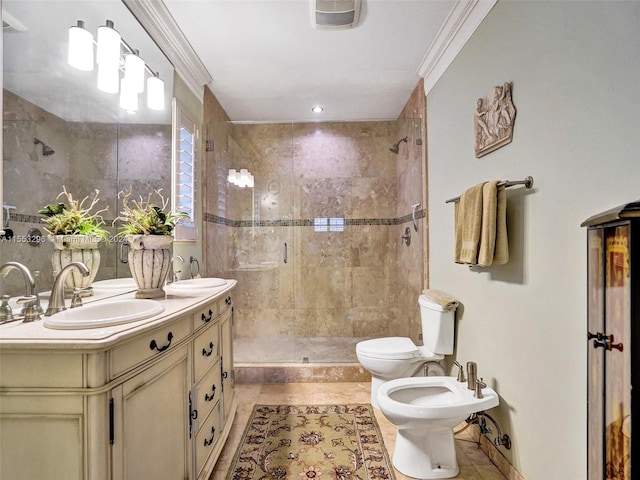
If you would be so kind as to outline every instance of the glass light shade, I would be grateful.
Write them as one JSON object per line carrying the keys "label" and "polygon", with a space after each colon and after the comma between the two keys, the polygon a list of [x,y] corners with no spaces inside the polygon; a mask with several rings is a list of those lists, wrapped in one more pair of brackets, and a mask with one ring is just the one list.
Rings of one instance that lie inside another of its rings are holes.
{"label": "glass light shade", "polygon": [[120,78],[118,65],[112,65],[98,64],[98,74],[97,85],[99,89],[107,93],[118,93],[119,89]]}
{"label": "glass light shade", "polygon": [[130,83],[131,87],[135,89],[136,92],[140,93],[144,91],[145,81],[145,64],[142,58],[134,53],[125,54],[125,69],[124,78]]}
{"label": "glass light shade", "polygon": [[164,110],[165,106],[164,97],[164,82],[155,73],[155,75],[147,78],[147,104],[148,108],[155,110]]}
{"label": "glass light shade", "polygon": [[84,71],[91,71],[94,67],[94,53],[93,49],[94,39],[92,34],[84,28],[84,22],[78,19],[77,26],[69,27],[68,36],[68,63],[75,68]]}
{"label": "glass light shade", "polygon": [[138,93],[135,89],[131,82],[128,79],[124,78],[121,80],[120,97],[120,107],[130,113],[135,113],[138,109]]}
{"label": "glass light shade", "polygon": [[111,66],[115,65],[119,67],[120,62],[121,44],[121,36],[113,27],[113,21],[107,20],[106,25],[98,27],[97,40],[96,64]]}

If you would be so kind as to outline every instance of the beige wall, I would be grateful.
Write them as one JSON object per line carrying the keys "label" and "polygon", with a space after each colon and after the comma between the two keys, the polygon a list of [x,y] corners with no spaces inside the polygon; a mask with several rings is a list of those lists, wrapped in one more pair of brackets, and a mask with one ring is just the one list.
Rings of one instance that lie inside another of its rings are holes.
{"label": "beige wall", "polygon": [[[477,361],[480,376],[498,391],[502,402],[495,414],[502,428],[513,439],[513,449],[506,453],[526,479],[585,479],[586,471],[586,231],[579,224],[593,214],[638,198],[640,127],[638,104],[640,97],[640,2],[498,2],[428,96],[430,277],[431,286],[454,294],[462,303],[457,328],[456,358],[462,362]],[[476,270],[453,262],[454,206],[444,201],[480,181],[492,179],[522,179],[529,174],[536,178],[533,191],[515,187],[508,190],[508,223],[511,259],[508,265]],[[502,82],[513,81],[513,99],[517,109],[513,143],[477,160],[474,156],[473,115],[477,99]]]}

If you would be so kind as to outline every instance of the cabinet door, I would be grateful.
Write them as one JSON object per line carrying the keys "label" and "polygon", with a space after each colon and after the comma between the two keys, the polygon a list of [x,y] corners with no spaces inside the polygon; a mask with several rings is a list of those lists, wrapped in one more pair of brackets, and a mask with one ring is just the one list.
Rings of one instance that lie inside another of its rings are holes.
{"label": "cabinet door", "polygon": [[191,458],[189,414],[190,362],[187,345],[170,354],[160,362],[113,390],[112,394],[114,426],[113,433],[113,463],[114,479],[131,480],[183,480],[191,478]]}
{"label": "cabinet door", "polygon": [[233,368],[233,308],[230,313],[221,321],[221,338],[222,358],[221,369],[223,397],[223,422],[227,421],[233,401],[235,384],[235,378]]}
{"label": "cabinet door", "polygon": [[605,353],[605,387],[604,394],[605,402],[604,415],[605,479],[631,480],[631,450],[629,425],[631,412],[631,356],[632,346],[630,341],[631,313],[631,301],[632,295],[631,286],[630,255],[631,233],[629,224],[625,224],[605,229],[606,266],[605,273],[605,332],[608,337],[606,341],[607,346],[598,348]]}
{"label": "cabinet door", "polygon": [[5,480],[77,480],[84,479],[83,455],[84,451],[83,400],[80,396],[60,397],[13,396],[2,398],[2,412],[0,416],[0,479]]}

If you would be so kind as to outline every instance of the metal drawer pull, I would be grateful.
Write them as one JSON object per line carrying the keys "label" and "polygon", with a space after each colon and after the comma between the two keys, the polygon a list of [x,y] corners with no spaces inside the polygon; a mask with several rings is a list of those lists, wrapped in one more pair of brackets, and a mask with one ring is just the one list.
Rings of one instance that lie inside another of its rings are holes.
{"label": "metal drawer pull", "polygon": [[162,352],[169,348],[171,344],[173,337],[173,336],[172,332],[169,332],[167,336],[168,343],[165,345],[161,347],[159,347],[155,339],[150,342],[150,349],[153,350],[157,350],[158,352]]}
{"label": "metal drawer pull", "polygon": [[208,439],[204,439],[204,447],[212,445],[214,440],[215,434],[215,427],[211,427],[211,437]]}
{"label": "metal drawer pull", "polygon": [[206,357],[208,357],[212,355],[214,349],[214,345],[213,342],[210,342],[209,347],[210,350],[207,353],[207,351],[204,347],[202,350],[202,355]]}
{"label": "metal drawer pull", "polygon": [[207,323],[212,320],[213,316],[213,313],[211,309],[209,309],[208,314],[210,316],[206,317],[204,313],[202,314],[201,315],[201,320],[206,323]]}
{"label": "metal drawer pull", "polygon": [[225,302],[227,305],[231,305],[232,301],[231,297],[229,295],[227,298],[226,296]]}
{"label": "metal drawer pull", "polygon": [[205,394],[205,401],[207,401],[208,402],[213,400],[215,396],[216,385],[214,383],[212,386],[212,393],[211,395],[207,394],[209,393]]}

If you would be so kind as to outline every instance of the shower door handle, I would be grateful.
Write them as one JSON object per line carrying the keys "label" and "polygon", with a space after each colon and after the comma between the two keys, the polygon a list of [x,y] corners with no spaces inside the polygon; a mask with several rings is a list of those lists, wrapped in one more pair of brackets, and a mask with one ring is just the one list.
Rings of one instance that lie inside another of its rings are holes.
{"label": "shower door handle", "polygon": [[283,262],[286,264],[288,261],[287,242],[283,242]]}

